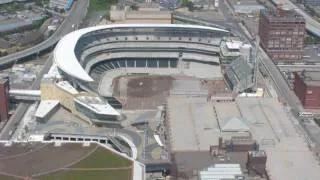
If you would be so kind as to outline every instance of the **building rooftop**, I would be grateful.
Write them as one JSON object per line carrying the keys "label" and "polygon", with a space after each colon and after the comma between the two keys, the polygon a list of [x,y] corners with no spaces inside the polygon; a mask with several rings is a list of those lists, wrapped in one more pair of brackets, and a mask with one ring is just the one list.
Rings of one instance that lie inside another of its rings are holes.
{"label": "building rooftop", "polygon": [[104,101],[99,97],[95,96],[79,96],[75,98],[74,101],[84,106],[89,109],[98,114],[111,115],[118,116],[121,114],[116,110],[111,106],[111,105]]}
{"label": "building rooftop", "polygon": [[[167,102],[169,122],[169,129],[171,136],[170,138],[172,151],[174,152],[185,151],[209,151],[210,145],[218,145],[218,138],[220,133],[213,109],[213,106],[211,102],[207,102],[206,98],[199,98],[175,97],[173,96],[168,98]],[[185,133],[187,129],[189,133]]]}
{"label": "building rooftop", "polygon": [[303,80],[306,85],[311,86],[320,86],[320,72],[314,71],[303,71],[297,74],[303,79]]}
{"label": "building rooftop", "polygon": [[205,170],[199,172],[199,179],[202,180],[222,179],[235,179],[238,177],[243,175],[241,169],[240,164],[216,164],[214,165],[209,167]]}
{"label": "building rooftop", "polygon": [[292,10],[283,10],[280,9],[276,10],[261,10],[261,12],[269,21],[270,22],[304,22],[305,24],[305,19],[299,14],[296,11]]}
{"label": "building rooftop", "polygon": [[268,158],[267,160],[266,169],[271,180],[272,179],[280,179],[286,180],[297,179],[297,177],[302,177],[309,180],[314,180],[320,178],[320,166],[314,155],[308,146],[307,141],[298,129],[300,124],[292,122],[292,117],[288,113],[286,108],[273,98],[266,98],[237,98],[236,100],[241,112],[242,116],[246,118],[251,131],[252,137],[259,142],[259,149],[264,150]]}
{"label": "building rooftop", "polygon": [[74,95],[78,94],[79,92],[67,81],[61,81],[55,84],[57,85],[57,86],[63,90],[65,90],[65,91]]}
{"label": "building rooftop", "polygon": [[59,104],[59,101],[57,100],[42,100],[39,105],[37,110],[36,111],[35,116],[41,118],[45,117],[47,114]]}

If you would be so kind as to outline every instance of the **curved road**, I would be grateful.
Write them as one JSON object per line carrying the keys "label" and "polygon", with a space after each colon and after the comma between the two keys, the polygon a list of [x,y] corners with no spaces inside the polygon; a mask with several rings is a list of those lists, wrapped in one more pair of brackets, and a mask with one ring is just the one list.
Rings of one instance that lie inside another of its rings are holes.
{"label": "curved road", "polygon": [[81,23],[81,21],[85,18],[87,6],[89,1],[87,0],[81,0],[75,2],[72,8],[69,12],[69,14],[55,32],[55,33],[51,35],[48,39],[32,47],[16,53],[5,56],[0,58],[0,65],[4,65],[9,64],[16,61],[20,59],[31,55],[36,54],[41,51],[53,46],[54,45],[60,40],[60,38],[72,31],[73,31],[72,25],[75,24],[77,25]]}

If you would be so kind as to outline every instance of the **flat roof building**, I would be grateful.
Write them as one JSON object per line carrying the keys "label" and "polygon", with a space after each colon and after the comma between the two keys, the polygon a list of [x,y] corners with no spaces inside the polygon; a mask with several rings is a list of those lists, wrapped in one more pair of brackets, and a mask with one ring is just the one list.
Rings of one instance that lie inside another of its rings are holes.
{"label": "flat roof building", "polygon": [[72,5],[74,0],[50,0],[49,7],[52,8],[56,8],[61,9],[68,10],[70,9]]}
{"label": "flat roof building", "polygon": [[305,25],[306,23],[304,18],[293,10],[288,10],[279,9],[275,10],[261,10],[260,14],[259,31],[258,33],[260,38],[262,47],[266,50],[267,54],[275,61],[290,61],[299,60],[302,58],[304,47],[304,40],[306,32],[305,29]]}
{"label": "flat roof building", "polygon": [[309,72],[303,71],[299,73],[295,72],[294,87],[294,91],[306,109],[320,109],[320,72]]}

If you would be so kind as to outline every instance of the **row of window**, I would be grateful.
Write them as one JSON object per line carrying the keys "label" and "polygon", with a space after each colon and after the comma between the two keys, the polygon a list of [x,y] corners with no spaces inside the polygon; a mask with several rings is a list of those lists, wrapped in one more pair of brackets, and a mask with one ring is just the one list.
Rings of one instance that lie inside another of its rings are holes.
{"label": "row of window", "polygon": [[271,31],[270,30],[269,35],[304,35],[305,33],[304,29],[299,31],[298,30],[292,31],[293,30],[281,31],[277,30],[273,31]]}
{"label": "row of window", "polygon": [[282,58],[287,59],[299,59],[303,56],[299,55],[292,54],[286,53],[277,53],[279,54],[274,54],[273,57],[275,59],[281,58],[280,59]]}

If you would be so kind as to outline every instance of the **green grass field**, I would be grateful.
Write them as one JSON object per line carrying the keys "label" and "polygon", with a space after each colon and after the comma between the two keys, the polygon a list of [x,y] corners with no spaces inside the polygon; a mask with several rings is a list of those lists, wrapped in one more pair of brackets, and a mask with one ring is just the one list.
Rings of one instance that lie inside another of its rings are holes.
{"label": "green grass field", "polygon": [[131,170],[122,170],[102,171],[76,171],[64,170],[55,173],[46,175],[39,178],[41,180],[131,180]]}
{"label": "green grass field", "polygon": [[21,178],[10,177],[12,176],[1,175],[0,173],[0,179],[3,180],[18,180]]}
{"label": "green grass field", "polygon": [[[41,180],[88,180],[86,179],[95,180],[102,180],[100,179],[107,180],[132,180],[132,162],[117,155],[110,151],[100,147],[97,150],[84,159],[73,165],[72,166],[53,173],[48,174],[38,177]],[[125,168],[123,169],[96,169],[94,168]]]}
{"label": "green grass field", "polygon": [[117,2],[117,0],[90,0],[89,9],[89,11],[108,11],[110,8],[112,4],[116,4]]}
{"label": "green grass field", "polygon": [[131,165],[131,162],[117,155],[116,155],[109,151],[102,148],[98,148],[97,150],[86,158],[77,163],[71,167],[69,168],[110,168],[123,167],[127,167]]}

